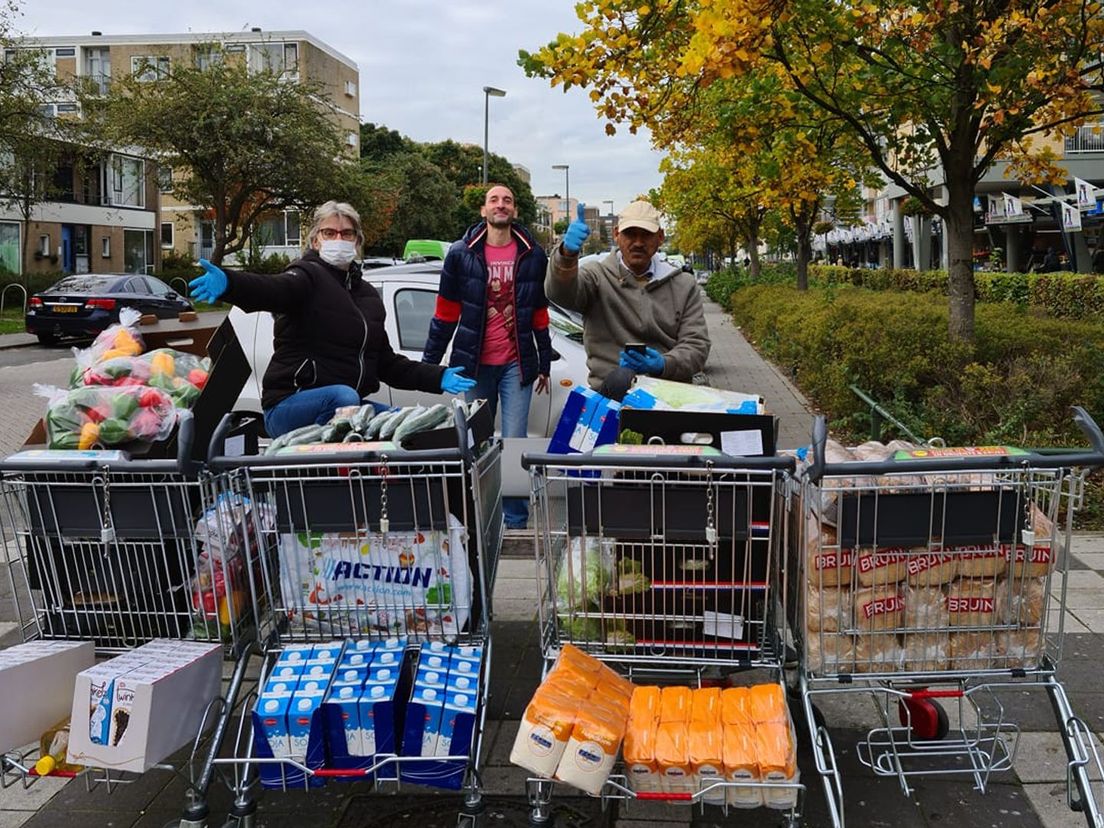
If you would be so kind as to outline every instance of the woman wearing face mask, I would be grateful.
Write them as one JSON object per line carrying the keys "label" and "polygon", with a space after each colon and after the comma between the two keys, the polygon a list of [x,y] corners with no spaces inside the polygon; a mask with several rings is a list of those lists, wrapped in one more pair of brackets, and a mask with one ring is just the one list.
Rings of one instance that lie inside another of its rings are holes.
{"label": "woman wearing face mask", "polygon": [[393,352],[384,327],[385,311],[379,292],[363,278],[359,266],[354,260],[363,238],[358,212],[348,204],[330,200],[317,209],[308,236],[309,249],[284,272],[273,276],[224,270],[201,258],[204,273],[190,283],[192,297],[209,303],[221,299],[249,312],[270,311],[275,315],[273,355],[263,379],[262,401],[266,430],[271,438],[305,425],[327,422],[338,407],[360,404],[364,396],[379,390],[381,380],[396,388],[458,394],[474,386],[474,381],[463,376],[461,371],[413,361]]}

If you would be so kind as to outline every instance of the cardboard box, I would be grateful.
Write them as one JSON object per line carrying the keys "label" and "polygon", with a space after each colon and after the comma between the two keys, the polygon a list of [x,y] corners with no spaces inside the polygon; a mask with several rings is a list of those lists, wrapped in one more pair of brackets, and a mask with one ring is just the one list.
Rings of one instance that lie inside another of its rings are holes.
{"label": "cardboard box", "polygon": [[37,741],[47,729],[63,720],[72,708],[74,680],[78,673],[93,666],[96,661],[93,642],[33,641],[0,651],[0,695],[4,700],[4,714],[0,719],[0,754]]}
{"label": "cardboard box", "polygon": [[[122,667],[109,661],[77,675],[71,698],[71,724],[68,760],[75,764],[142,773],[195,739],[208,704],[221,693],[222,645],[188,645],[173,652],[155,648],[143,653],[143,647],[131,652]],[[94,715],[91,700],[95,699],[99,708],[107,705],[108,691],[99,692],[103,681],[111,681],[110,710],[104,710],[110,721],[108,745],[89,737]],[[134,667],[136,654],[148,656],[144,667]]]}

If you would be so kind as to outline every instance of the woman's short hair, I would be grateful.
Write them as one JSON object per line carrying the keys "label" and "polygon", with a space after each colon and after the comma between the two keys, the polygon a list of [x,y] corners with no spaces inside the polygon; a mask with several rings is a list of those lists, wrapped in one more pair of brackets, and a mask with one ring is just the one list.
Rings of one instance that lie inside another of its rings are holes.
{"label": "woman's short hair", "polygon": [[312,223],[308,235],[308,247],[313,247],[314,242],[318,236],[322,222],[331,217],[338,216],[350,219],[357,233],[356,245],[361,245],[364,239],[360,216],[356,209],[348,203],[331,200],[324,203],[315,210]]}

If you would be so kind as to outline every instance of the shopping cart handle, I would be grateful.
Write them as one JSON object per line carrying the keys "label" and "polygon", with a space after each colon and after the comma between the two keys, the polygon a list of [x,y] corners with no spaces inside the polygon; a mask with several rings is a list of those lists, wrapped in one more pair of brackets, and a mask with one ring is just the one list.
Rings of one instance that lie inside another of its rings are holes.
{"label": "shopping cart handle", "polygon": [[559,468],[576,467],[599,468],[643,468],[651,470],[674,469],[703,469],[708,466],[715,471],[794,470],[796,460],[791,456],[733,456],[722,454],[707,456],[692,454],[686,455],[646,454],[604,455],[594,456],[591,452],[574,454],[534,453],[522,453],[521,466],[528,470],[532,466],[543,466]]}
{"label": "shopping cart handle", "polygon": [[1098,425],[1085,409],[1080,406],[1073,406],[1074,420],[1078,425],[1086,436],[1096,453],[1104,457],[1104,435]]}
{"label": "shopping cart handle", "polygon": [[682,801],[686,802],[692,801],[693,797],[692,793],[676,793],[654,792],[636,792],[634,797],[638,800],[667,801],[673,802]]}

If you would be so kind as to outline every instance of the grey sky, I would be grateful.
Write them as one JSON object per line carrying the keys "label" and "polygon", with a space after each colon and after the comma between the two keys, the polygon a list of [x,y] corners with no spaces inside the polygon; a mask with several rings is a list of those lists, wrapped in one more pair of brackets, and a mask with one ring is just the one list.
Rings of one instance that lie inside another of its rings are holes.
{"label": "grey sky", "polygon": [[255,0],[191,0],[185,4],[127,0],[23,0],[22,15],[14,23],[20,33],[35,36],[81,35],[96,30],[112,35],[186,32],[237,32],[257,26],[269,31],[304,29],[357,62],[361,74],[361,120],[385,125],[419,141],[455,140],[483,145],[483,85],[506,89],[507,97],[490,99],[490,149],[531,170],[534,195],[563,194],[564,173],[550,169],[553,164],[569,163],[571,195],[606,211],[603,200],[613,199],[615,211],[660,182],[658,154],[651,150],[646,135],[630,136],[623,127],[615,138],[608,138],[584,91],[554,89],[543,79],[527,79],[516,63],[518,48],[534,51],[561,31],[576,32],[579,27],[571,0],[524,0],[498,4],[471,0],[365,0],[360,3],[284,3]]}

